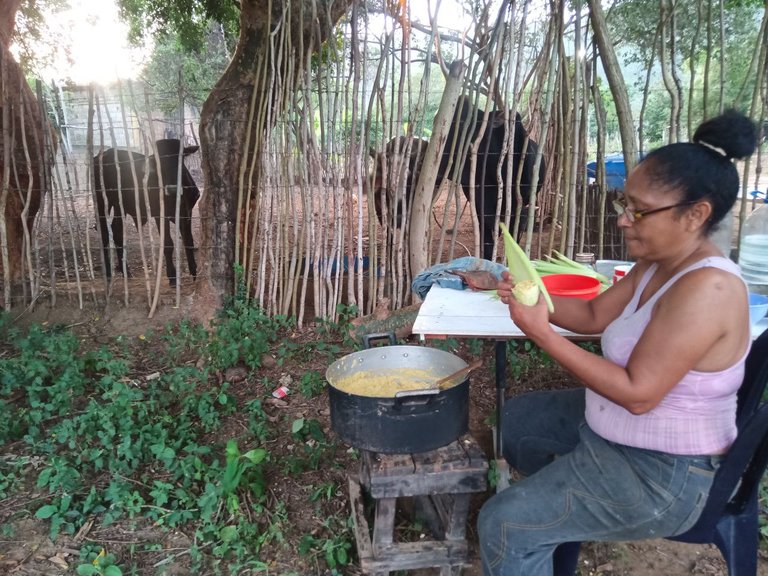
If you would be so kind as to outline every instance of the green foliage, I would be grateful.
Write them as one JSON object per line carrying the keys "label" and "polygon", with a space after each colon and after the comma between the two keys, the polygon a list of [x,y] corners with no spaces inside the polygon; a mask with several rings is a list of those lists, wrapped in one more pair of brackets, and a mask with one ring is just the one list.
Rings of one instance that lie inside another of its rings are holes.
{"label": "green foliage", "polygon": [[190,51],[200,50],[205,44],[206,34],[214,24],[218,24],[229,44],[233,46],[239,36],[239,9],[237,3],[214,0],[187,1],[145,0],[117,0],[117,5],[120,11],[121,18],[129,24],[129,37],[133,42],[138,43],[150,36],[166,37],[176,35],[184,48]]}
{"label": "green foliage", "polygon": [[[758,491],[758,495],[760,504],[760,510],[765,510],[765,506],[768,501],[768,479],[764,476],[761,480]],[[767,518],[764,512],[758,515],[759,523],[759,532],[762,538],[762,545],[768,540],[768,516]]]}
{"label": "green foliage", "polygon": [[300,554],[305,556],[309,555],[323,557],[327,566],[332,569],[334,574],[338,574],[335,569],[348,565],[350,561],[350,552],[353,546],[352,519],[348,518],[343,524],[337,517],[330,517],[324,523],[317,534],[305,534],[300,541],[298,549]]}
{"label": "green foliage", "polygon": [[[207,369],[193,366],[201,351],[207,352],[215,369],[223,369],[242,361],[253,367],[283,324],[268,319],[255,308],[236,302],[216,323],[212,334],[189,322],[167,327],[158,337],[148,334],[142,339],[117,338],[114,344],[84,351],[74,333],[55,327],[32,326],[25,335],[11,325],[6,314],[0,315],[0,333],[5,343],[0,359],[0,447],[14,443],[16,454],[0,458],[0,497],[6,498],[33,476],[36,488],[48,497],[31,511],[37,519],[48,521],[52,540],[62,533],[72,535],[91,517],[106,525],[121,519],[142,519],[171,528],[194,523],[196,536],[207,538],[213,557],[232,566],[255,569],[265,567],[257,560],[259,547],[277,535],[249,518],[263,512],[267,483],[263,468],[270,460],[265,444],[271,433],[266,415],[257,399],[246,404],[251,434],[248,450],[240,450],[241,441],[225,438],[225,445],[207,439],[221,430],[223,419],[234,412],[238,405],[227,384],[213,382]],[[111,555],[88,550],[76,573],[116,575],[123,573]],[[137,380],[133,375],[146,373],[133,364],[156,338],[166,356],[153,359],[165,368],[148,379]],[[305,437],[317,436],[319,425],[308,421]],[[197,562],[205,562],[205,555],[197,555]]]}
{"label": "green foliage", "polygon": [[20,2],[15,18],[15,24],[12,41],[19,51],[19,64],[27,74],[52,64],[57,52],[61,51],[66,42],[60,31],[49,25],[47,21],[69,7],[69,0],[47,0],[43,3],[38,1]]}
{"label": "green foliage", "polygon": [[[712,9],[710,29],[713,45],[708,46],[706,21],[708,6],[714,8],[714,4],[687,2],[675,3],[675,43],[678,74],[686,84],[693,69],[696,74],[691,98],[687,85],[684,90],[681,122],[684,136],[690,108],[693,129],[703,120],[714,115],[719,108],[720,89],[723,88],[723,105],[748,111],[756,77],[748,68],[756,49],[762,3],[753,1],[737,1],[724,3],[722,26],[725,41],[722,55],[719,40],[721,21],[719,8]],[[612,36],[623,58],[625,68],[645,70],[652,58],[658,67],[658,46],[655,42],[659,16],[659,3],[652,0],[634,0],[617,3],[610,11],[608,21]],[[661,78],[655,72],[651,78],[644,120],[644,149],[650,149],[667,142],[667,128],[670,122],[669,96]],[[637,83],[631,87],[638,96],[644,91],[645,73],[637,74]],[[709,86],[707,109],[704,109],[704,82]],[[709,78],[705,80],[705,60],[709,57]],[[720,60],[722,56],[724,62],[722,83]],[[613,106],[605,106],[608,112],[613,114]],[[700,15],[696,13],[697,8],[704,8]],[[634,99],[639,108],[639,96]]]}
{"label": "green foliage", "polygon": [[506,356],[510,371],[508,377],[516,380],[525,378],[526,374],[533,373],[542,369],[553,366],[554,362],[551,357],[538,347],[530,340],[512,340],[507,343]]}
{"label": "green foliage", "polygon": [[[31,326],[25,334],[12,325],[8,316],[0,312],[0,403],[0,446],[13,446],[14,453],[0,456],[0,499],[33,485],[43,496],[27,513],[49,524],[50,538],[75,534],[87,521],[96,520],[104,527],[119,521],[148,522],[159,528],[182,530],[195,537],[189,556],[193,572],[233,573],[264,571],[270,566],[259,558],[261,547],[271,543],[285,545],[287,514],[284,504],[271,498],[269,465],[291,472],[316,470],[337,460],[335,443],[328,439],[319,420],[309,417],[277,422],[269,417],[258,397],[240,403],[229,384],[220,377],[222,371],[237,364],[256,370],[264,353],[282,349],[281,360],[337,356],[350,319],[358,313],[353,307],[340,307],[338,323],[323,323],[324,342],[291,342],[282,336],[294,328],[286,318],[269,319],[241,295],[230,302],[208,330],[188,320],[167,327],[159,334],[146,333],[138,338],[118,337],[112,343],[85,351],[74,332],[56,327]],[[346,521],[332,516],[307,544],[307,558],[334,574],[349,561],[352,539]],[[127,572],[122,560],[95,545],[85,545],[76,569],[77,574],[117,576]],[[312,369],[304,373],[297,389],[308,398],[316,397],[326,387],[322,374]],[[307,499],[317,507],[339,496],[337,484],[329,481],[308,489]],[[294,444],[290,456],[273,463],[268,447],[278,436],[280,427],[287,428],[282,439]],[[226,418],[236,412],[245,418],[241,437],[231,437],[222,430]],[[147,377],[146,359],[158,367]]]}
{"label": "green foliage", "polygon": [[[199,109],[229,63],[230,57],[219,27],[210,26],[204,35],[203,45],[192,51],[186,49],[178,36],[164,36],[156,43],[150,59],[144,70],[142,78],[156,95],[154,102],[157,107],[169,117],[178,117],[181,100]],[[183,81],[183,92],[179,94],[179,79]]]}
{"label": "green foliage", "polygon": [[261,364],[261,358],[270,348],[270,344],[274,342],[280,329],[289,326],[288,320],[283,317],[270,318],[261,310],[243,298],[237,297],[223,309],[219,317],[214,324],[214,332],[208,344],[209,362],[212,368],[222,369],[241,362],[250,368],[258,368]]}
{"label": "green foliage", "polygon": [[348,305],[340,303],[336,306],[337,321],[330,320],[322,318],[316,318],[317,328],[317,335],[325,339],[341,339],[344,346],[354,346],[356,340],[351,336],[352,328],[351,321],[357,317],[359,311],[357,305]]}
{"label": "green foliage", "polygon": [[291,437],[296,444],[292,455],[284,459],[283,463],[286,473],[293,475],[309,470],[317,470],[322,463],[332,462],[337,448],[335,444],[327,439],[318,419],[299,418],[292,421],[291,426]]}
{"label": "green foliage", "polygon": [[123,572],[117,565],[117,560],[113,554],[107,553],[105,549],[97,546],[87,545],[80,549],[80,561],[84,562],[76,567],[76,574],[79,576],[122,576]]}
{"label": "green foliage", "polygon": [[302,395],[311,398],[319,395],[325,390],[326,384],[325,376],[314,370],[310,370],[302,375],[298,385],[298,388]]}

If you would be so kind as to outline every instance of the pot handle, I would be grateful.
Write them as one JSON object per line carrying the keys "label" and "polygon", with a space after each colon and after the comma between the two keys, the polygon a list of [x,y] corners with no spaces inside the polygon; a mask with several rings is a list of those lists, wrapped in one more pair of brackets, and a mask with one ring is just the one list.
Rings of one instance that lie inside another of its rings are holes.
{"label": "pot handle", "polygon": [[396,345],[396,337],[394,332],[387,333],[375,333],[364,335],[362,338],[363,345],[365,349],[371,349],[371,342],[374,340],[379,340],[385,338],[389,340],[389,345]]}
{"label": "pot handle", "polygon": [[441,390],[437,388],[425,388],[427,389],[411,390],[405,390],[396,393],[394,398],[395,406],[402,405],[428,404]]}

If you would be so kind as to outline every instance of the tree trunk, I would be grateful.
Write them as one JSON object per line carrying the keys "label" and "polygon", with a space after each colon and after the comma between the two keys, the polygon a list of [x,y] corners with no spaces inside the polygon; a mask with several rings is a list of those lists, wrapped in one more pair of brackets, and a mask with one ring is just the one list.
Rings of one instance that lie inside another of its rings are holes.
{"label": "tree trunk", "polygon": [[32,229],[43,198],[50,185],[50,173],[48,169],[53,160],[54,132],[47,132],[50,127],[45,116],[20,67],[8,49],[13,31],[15,14],[20,2],[13,0],[0,9],[0,283],[3,287],[3,301],[0,306],[10,309],[19,281],[28,281],[29,291],[23,285],[25,296],[36,297],[39,287],[35,280],[32,253]]}
{"label": "tree trunk", "polygon": [[660,17],[661,31],[659,45],[659,54],[663,81],[670,99],[668,143],[676,143],[679,139],[679,118],[680,102],[673,71],[674,65],[674,43],[673,8],[669,0],[660,0]]}
{"label": "tree trunk", "polygon": [[6,49],[10,46],[15,26],[15,20],[16,14],[21,4],[21,0],[3,0],[0,4],[0,44]]}
{"label": "tree trunk", "polygon": [[628,92],[614,48],[614,43],[610,37],[601,4],[598,0],[588,0],[593,31],[603,65],[614,100],[618,119],[626,170],[628,174],[637,162],[637,146],[634,125]]}
{"label": "tree trunk", "polygon": [[[235,289],[236,246],[238,237],[247,234],[249,230],[238,230],[238,203],[242,207],[258,195],[260,156],[270,127],[263,122],[264,112],[269,111],[268,116],[273,122],[280,113],[281,97],[269,95],[275,73],[300,75],[306,72],[307,53],[316,51],[353,0],[293,0],[286,8],[285,3],[266,0],[244,0],[241,4],[241,29],[239,41],[231,62],[203,105],[200,131],[205,189],[200,205],[203,226],[201,254],[204,285],[201,292],[219,304]],[[270,41],[270,35],[282,27],[287,27],[297,49],[279,56],[290,61],[275,69],[271,67],[275,57],[272,49],[279,50]]]}
{"label": "tree trunk", "polygon": [[427,267],[427,252],[429,217],[438,170],[459,96],[461,91],[464,74],[464,64],[460,59],[451,64],[445,88],[438,112],[435,118],[432,135],[427,145],[421,171],[415,187],[409,233],[409,250],[410,266],[414,276]]}

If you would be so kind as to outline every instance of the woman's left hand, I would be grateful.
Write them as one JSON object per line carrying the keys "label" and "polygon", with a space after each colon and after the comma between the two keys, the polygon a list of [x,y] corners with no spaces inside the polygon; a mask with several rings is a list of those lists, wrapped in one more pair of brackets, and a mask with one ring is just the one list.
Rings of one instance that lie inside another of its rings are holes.
{"label": "woman's left hand", "polygon": [[503,272],[502,277],[497,286],[497,292],[502,302],[508,306],[511,319],[525,334],[534,339],[538,336],[542,335],[551,329],[549,322],[549,314],[546,302],[540,293],[537,305],[531,306],[527,306],[518,302],[512,294],[512,289],[515,283],[508,272]]}

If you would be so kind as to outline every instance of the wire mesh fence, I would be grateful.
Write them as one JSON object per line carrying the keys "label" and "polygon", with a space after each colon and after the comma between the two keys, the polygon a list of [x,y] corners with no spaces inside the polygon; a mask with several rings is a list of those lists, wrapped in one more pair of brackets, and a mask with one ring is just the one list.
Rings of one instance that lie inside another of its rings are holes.
{"label": "wire mesh fence", "polygon": [[[194,151],[175,164],[179,177],[187,170],[200,195],[224,194],[233,199],[234,245],[213,245],[212,218],[201,201],[188,205],[187,185],[146,158],[160,158],[158,142],[178,142],[179,149],[200,146],[200,113],[183,99],[183,77],[176,92],[159,94],[141,83],[127,82],[106,89],[46,86],[37,89],[42,111],[56,128],[57,139],[48,143],[50,176],[37,217],[28,228],[19,275],[3,274],[3,301],[7,308],[65,302],[79,307],[117,302],[153,313],[160,306],[189,306],[200,284],[209,280],[210,265],[191,270],[186,248],[196,254],[234,252],[239,278],[250,297],[268,313],[294,316],[301,322],[317,317],[336,318],[339,305],[355,305],[363,315],[380,305],[396,309],[412,302],[411,281],[421,270],[410,270],[409,231],[415,188],[429,166],[422,154],[433,136],[449,80],[446,61],[434,62],[437,29],[417,31],[396,18],[348,17],[338,25],[337,42],[300,75],[289,74],[269,60],[256,64],[255,77],[272,69],[269,103],[276,103],[226,121],[248,126],[247,136],[260,144],[244,156],[230,187],[207,190],[201,159],[209,150]],[[616,192],[589,180],[585,169],[592,145],[590,93],[596,80],[587,65],[575,84],[563,53],[556,17],[532,25],[519,13],[477,15],[474,35],[462,41],[441,36],[444,45],[464,50],[465,70],[456,115],[447,122],[459,128],[432,165],[437,175],[428,211],[427,265],[468,255],[503,260],[495,234],[500,221],[508,224],[534,259],[556,250],[566,253],[589,251],[604,259],[625,259],[626,253],[610,202]],[[112,147],[140,154],[117,171],[133,178],[120,188],[107,219],[99,221],[99,198],[108,206],[99,155]],[[172,216],[175,224],[166,231],[152,219]],[[186,223],[190,225],[192,242],[179,236]],[[162,112],[175,97],[178,101],[172,113]],[[292,39],[276,37],[288,50]],[[175,276],[167,271],[167,260],[173,260]],[[174,249],[163,251],[169,237]],[[151,194],[166,200],[150,202]]]}

